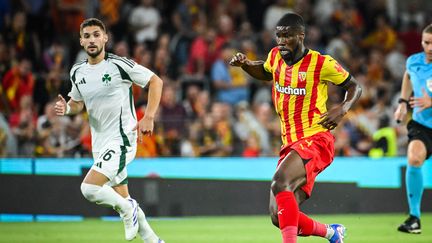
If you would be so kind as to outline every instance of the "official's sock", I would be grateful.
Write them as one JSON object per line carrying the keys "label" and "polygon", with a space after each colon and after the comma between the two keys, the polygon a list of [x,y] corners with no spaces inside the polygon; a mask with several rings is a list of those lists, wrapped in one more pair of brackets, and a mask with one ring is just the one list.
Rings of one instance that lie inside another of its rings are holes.
{"label": "official's sock", "polygon": [[278,213],[279,227],[281,230],[283,241],[283,243],[295,243],[297,239],[297,229],[299,217],[299,208],[293,192],[283,191],[278,193],[275,197],[278,208]]}
{"label": "official's sock", "polygon": [[101,187],[97,185],[82,183],[81,186],[81,190],[84,197],[88,200],[97,204],[106,205],[113,207],[117,211],[121,213],[125,212],[131,208],[131,205],[128,200],[122,197],[109,186],[105,185]]}
{"label": "official's sock", "polygon": [[[141,208],[142,207],[138,207],[138,218],[139,226],[138,233],[143,241],[143,242],[148,243],[158,243],[159,239],[159,238],[152,229],[146,219],[146,218],[145,214]],[[129,195],[126,199],[132,199]]]}
{"label": "official's sock", "polygon": [[420,211],[422,196],[424,188],[423,182],[422,169],[421,167],[416,167],[409,165],[407,166],[406,175],[406,180],[407,196],[410,212],[410,214],[419,218],[421,213]]}
{"label": "official's sock", "polygon": [[[327,234],[328,229],[326,225],[312,219],[305,214],[301,212],[299,212],[298,231],[298,235],[303,236],[310,236],[310,235],[323,237],[325,238]],[[334,230],[330,228],[332,232]]]}

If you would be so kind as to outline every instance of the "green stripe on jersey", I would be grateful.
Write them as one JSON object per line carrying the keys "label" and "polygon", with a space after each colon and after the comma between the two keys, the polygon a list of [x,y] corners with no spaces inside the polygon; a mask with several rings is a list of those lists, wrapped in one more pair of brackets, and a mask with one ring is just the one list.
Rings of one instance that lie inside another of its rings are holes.
{"label": "green stripe on jersey", "polygon": [[133,98],[133,92],[132,85],[129,89],[129,93],[130,107],[131,112],[134,119],[136,119],[133,107],[134,107]]}
{"label": "green stripe on jersey", "polygon": [[125,146],[131,146],[129,141],[128,138],[124,132],[124,131],[122,127],[122,109],[121,107],[119,126],[120,133],[122,137],[124,147]]}

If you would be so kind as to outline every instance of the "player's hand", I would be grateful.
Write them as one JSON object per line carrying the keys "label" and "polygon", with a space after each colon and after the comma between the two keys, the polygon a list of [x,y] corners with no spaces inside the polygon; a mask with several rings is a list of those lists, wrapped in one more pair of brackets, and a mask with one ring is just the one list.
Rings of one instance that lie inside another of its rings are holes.
{"label": "player's hand", "polygon": [[338,123],[342,120],[343,117],[346,113],[346,111],[344,111],[342,104],[341,104],[332,108],[328,111],[320,116],[321,120],[317,123],[323,126],[323,127],[327,129],[332,130],[337,127]]}
{"label": "player's hand", "polygon": [[410,100],[410,106],[414,108],[414,107],[418,107],[418,112],[420,112],[424,110],[425,109],[432,107],[432,99],[428,94],[424,88],[422,90],[423,96],[421,97],[411,97]]}
{"label": "player's hand", "polygon": [[154,126],[154,119],[149,117],[144,116],[137,124],[133,129],[133,131],[138,130],[138,140],[141,144],[143,137],[143,135],[147,136],[151,136],[153,132]]}
{"label": "player's hand", "polygon": [[394,114],[394,118],[397,123],[401,123],[405,118],[406,117],[408,105],[405,103],[400,103],[397,108]]}
{"label": "player's hand", "polygon": [[56,115],[61,116],[65,115],[66,110],[66,106],[67,104],[65,99],[59,94],[58,96],[58,100],[56,102],[54,107]]}
{"label": "player's hand", "polygon": [[238,66],[240,67],[244,65],[248,62],[248,60],[245,54],[241,53],[238,53],[234,55],[230,61],[229,64],[233,66]]}

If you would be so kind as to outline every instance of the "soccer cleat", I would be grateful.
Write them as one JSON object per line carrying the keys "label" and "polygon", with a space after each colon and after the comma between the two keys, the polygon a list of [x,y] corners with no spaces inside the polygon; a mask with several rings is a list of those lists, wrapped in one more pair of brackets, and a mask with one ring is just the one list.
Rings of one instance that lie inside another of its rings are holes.
{"label": "soccer cleat", "polygon": [[134,239],[135,238],[138,231],[138,206],[137,202],[133,199],[128,199],[132,206],[129,212],[125,212],[122,216],[125,230],[125,236],[126,240],[130,241]]}
{"label": "soccer cleat", "polygon": [[331,224],[330,227],[334,230],[334,234],[329,240],[330,243],[343,243],[344,241],[345,236],[346,232],[346,228],[343,225],[339,224]]}
{"label": "soccer cleat", "polygon": [[409,233],[414,234],[420,234],[421,232],[421,228],[420,219],[415,216],[411,215],[410,215],[408,219],[404,221],[404,223],[399,226],[397,230],[401,232]]}
{"label": "soccer cleat", "polygon": [[165,243],[163,240],[159,239],[158,242],[159,243]]}

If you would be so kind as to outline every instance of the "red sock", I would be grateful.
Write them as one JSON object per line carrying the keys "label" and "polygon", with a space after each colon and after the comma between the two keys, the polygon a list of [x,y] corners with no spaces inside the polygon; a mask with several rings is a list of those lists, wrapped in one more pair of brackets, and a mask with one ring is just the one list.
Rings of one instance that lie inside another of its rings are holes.
{"label": "red sock", "polygon": [[298,235],[304,236],[308,236],[312,235],[316,236],[325,237],[327,232],[327,227],[323,224],[316,221],[312,219],[305,214],[301,212],[299,212],[298,229]]}
{"label": "red sock", "polygon": [[295,243],[297,238],[297,228],[299,217],[299,208],[297,202],[293,193],[288,191],[283,191],[278,193],[275,197],[278,208],[278,213],[279,227],[281,230],[283,241],[283,243]]}

